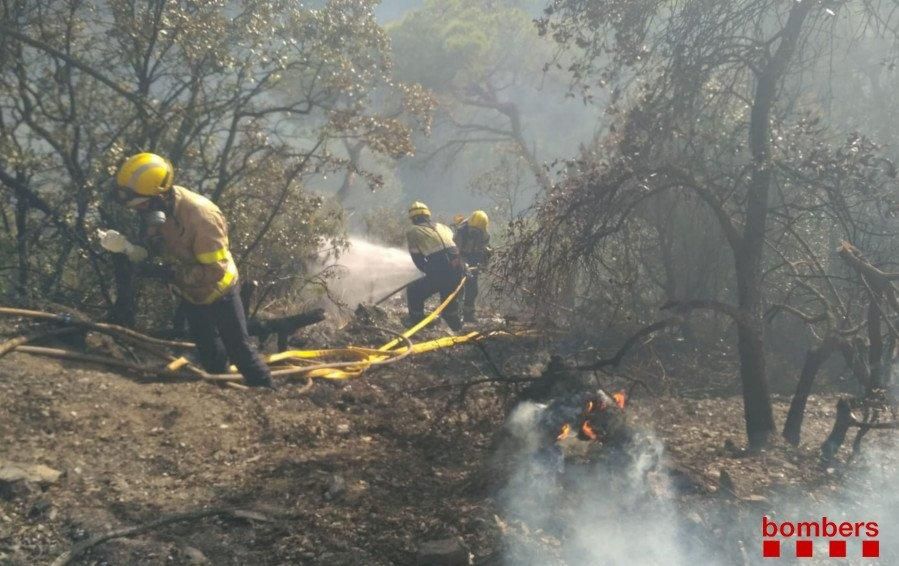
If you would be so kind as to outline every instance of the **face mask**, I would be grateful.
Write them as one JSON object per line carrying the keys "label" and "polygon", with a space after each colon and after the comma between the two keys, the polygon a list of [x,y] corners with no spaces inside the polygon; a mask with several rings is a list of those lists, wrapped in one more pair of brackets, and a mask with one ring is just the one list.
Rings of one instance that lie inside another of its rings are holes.
{"label": "face mask", "polygon": [[167,217],[165,211],[166,205],[163,199],[159,197],[154,197],[150,202],[148,208],[141,213],[144,226],[148,228],[157,227],[163,225],[166,221]]}
{"label": "face mask", "polygon": [[166,214],[161,210],[148,210],[144,215],[144,222],[147,227],[153,227],[160,226],[164,224],[166,220]]}

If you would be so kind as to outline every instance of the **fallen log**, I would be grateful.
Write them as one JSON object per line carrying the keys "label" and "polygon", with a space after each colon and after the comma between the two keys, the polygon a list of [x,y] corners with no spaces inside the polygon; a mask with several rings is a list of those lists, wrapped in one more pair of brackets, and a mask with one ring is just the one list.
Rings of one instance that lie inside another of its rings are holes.
{"label": "fallen log", "polygon": [[262,343],[272,334],[278,335],[278,351],[284,351],[288,348],[287,340],[289,336],[299,328],[312,325],[325,320],[326,316],[324,309],[319,308],[313,310],[301,312],[293,315],[269,319],[259,319],[255,318],[248,321],[248,333],[252,336],[258,336]]}
{"label": "fallen log", "polygon": [[189,373],[184,372],[170,371],[164,368],[154,368],[105,356],[75,352],[60,349],[22,345],[16,347],[15,351],[23,353],[98,364],[108,367],[133,372],[145,377],[166,377],[192,379],[201,379],[206,381],[223,383],[241,381],[242,377],[238,374],[208,374],[199,370],[195,369]]}
{"label": "fallen log", "polygon": [[87,540],[76,545],[59,556],[52,562],[51,566],[65,566],[71,563],[88,550],[110,540],[138,535],[156,529],[178,522],[193,521],[216,516],[229,516],[246,520],[258,520],[268,522],[272,521],[265,516],[255,512],[231,508],[214,508],[194,511],[167,516],[139,526],[114,530]]}
{"label": "fallen log", "polygon": [[160,346],[176,348],[193,348],[194,344],[185,342],[165,340],[146,335],[128,328],[108,323],[100,323],[66,314],[58,314],[41,311],[0,307],[0,315],[5,315],[51,321],[65,325],[82,327],[107,334],[125,336],[142,340]]}
{"label": "fallen log", "polygon": [[79,330],[78,328],[68,327],[38,331],[28,334],[24,334],[10,339],[0,344],[0,358],[19,347],[30,343],[36,341],[52,337],[69,334]]}

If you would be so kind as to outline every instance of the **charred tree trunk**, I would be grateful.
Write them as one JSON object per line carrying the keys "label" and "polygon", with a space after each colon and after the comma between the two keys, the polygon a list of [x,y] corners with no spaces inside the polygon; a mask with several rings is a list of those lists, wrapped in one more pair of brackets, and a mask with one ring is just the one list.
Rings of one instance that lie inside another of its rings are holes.
{"label": "charred tree trunk", "polygon": [[753,320],[751,324],[742,324],[737,327],[741,383],[744,406],[744,416],[749,446],[756,448],[761,447],[767,444],[776,427],[774,421],[766,370],[764,343],[764,331],[761,322]]}
{"label": "charred tree trunk", "polygon": [[762,311],[762,264],[772,178],[770,120],[778,89],[796,49],[805,20],[812,8],[813,2],[794,3],[781,34],[780,42],[774,54],[765,61],[757,76],[757,84],[750,116],[749,141],[752,158],[752,169],[747,194],[746,217],[741,245],[735,252],[739,308],[745,318],[738,327],[738,341],[741,381],[748,441],[753,448],[766,445],[775,429],[764,356],[764,328]]}
{"label": "charred tree trunk", "polygon": [[15,210],[16,242],[17,260],[17,269],[16,292],[23,297],[27,292],[29,280],[28,246],[27,219],[29,207],[28,200],[17,195]]}
{"label": "charred tree trunk", "polygon": [[846,435],[852,424],[851,408],[849,402],[845,399],[841,399],[837,404],[837,414],[834,426],[830,434],[823,444],[821,458],[824,463],[828,463],[833,460],[845,440]]}
{"label": "charred tree trunk", "polygon": [[883,366],[884,344],[882,330],[881,312],[877,303],[883,294],[878,292],[871,300],[868,310],[867,332],[869,345],[868,352],[868,378],[863,384],[867,395],[871,395],[872,391],[880,386],[882,382]]}
{"label": "charred tree trunk", "polygon": [[791,404],[783,430],[783,437],[794,446],[800,443],[804,413],[814,380],[821,367],[829,358],[833,351],[833,342],[826,341],[817,347],[807,352],[801,375],[794,395]]}

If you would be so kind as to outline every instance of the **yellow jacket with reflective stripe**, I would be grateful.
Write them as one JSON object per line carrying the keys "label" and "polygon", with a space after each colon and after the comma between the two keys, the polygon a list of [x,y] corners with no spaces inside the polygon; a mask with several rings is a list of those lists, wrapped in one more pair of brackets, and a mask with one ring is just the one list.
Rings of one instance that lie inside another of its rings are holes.
{"label": "yellow jacket with reflective stripe", "polygon": [[448,227],[439,223],[430,223],[426,224],[414,225],[407,230],[406,235],[410,253],[414,255],[419,254],[425,257],[437,252],[456,247],[453,237],[453,231]]}
{"label": "yellow jacket with reflective stripe", "polygon": [[176,185],[172,188],[174,200],[173,212],[167,216],[166,221],[158,230],[164,244],[163,256],[175,269],[175,284],[183,297],[193,304],[209,304],[218,299],[237,282],[238,272],[230,252],[227,227],[225,220],[219,208],[207,198]]}

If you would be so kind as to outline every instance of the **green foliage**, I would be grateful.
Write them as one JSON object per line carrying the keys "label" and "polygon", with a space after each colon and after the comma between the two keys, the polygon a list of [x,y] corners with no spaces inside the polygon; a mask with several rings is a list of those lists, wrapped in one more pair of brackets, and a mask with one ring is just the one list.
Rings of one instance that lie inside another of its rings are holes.
{"label": "green foliage", "polygon": [[365,228],[365,235],[373,241],[394,247],[405,248],[407,244],[405,233],[409,225],[406,215],[394,208],[377,208],[367,212],[363,217]]}
{"label": "green foliage", "polygon": [[[395,56],[397,77],[418,83],[432,90],[438,102],[433,133],[428,140],[421,140],[419,154],[411,163],[429,169],[430,176],[443,177],[442,183],[452,183],[454,190],[451,194],[443,188],[432,197],[438,206],[489,206],[489,195],[506,191],[502,186],[494,189],[482,186],[490,173],[514,163],[514,175],[522,180],[521,203],[527,202],[538,190],[547,190],[551,184],[550,175],[544,163],[575,150],[577,142],[593,136],[595,111],[578,104],[566,105],[567,78],[550,62],[554,59],[553,44],[537,36],[531,14],[517,2],[497,1],[450,0],[429,2],[389,28]],[[454,180],[438,171],[439,163],[452,167]],[[424,187],[430,186],[430,178],[420,181]]]}
{"label": "green foliage", "polygon": [[431,0],[420,10],[414,11],[390,28],[398,74],[402,80],[419,83],[437,92],[464,91],[470,84],[478,84],[500,68],[504,74],[534,71],[534,64],[542,54],[530,18],[523,10],[509,7],[502,2],[470,0]]}
{"label": "green foliage", "polygon": [[21,224],[5,228],[10,236],[27,233],[26,272],[0,271],[0,277],[25,276],[32,294],[104,310],[112,309],[120,276],[92,238],[97,227],[113,227],[136,237],[136,218],[108,200],[111,178],[121,159],[136,151],[153,151],[168,156],[176,167],[176,183],[209,196],[222,207],[229,221],[232,245],[243,276],[272,281],[295,274],[319,247],[342,242],[342,215],[305,188],[313,180],[342,169],[346,163],[330,148],[346,139],[362,140],[375,154],[395,158],[412,153],[411,129],[429,127],[430,97],[420,87],[394,82],[386,35],[371,16],[375,0],[330,0],[314,10],[289,0],[179,1],[153,0],[41,0],[4,2],[0,8],[0,22],[10,30],[0,43],[0,184],[4,211],[22,202],[28,209]]}

